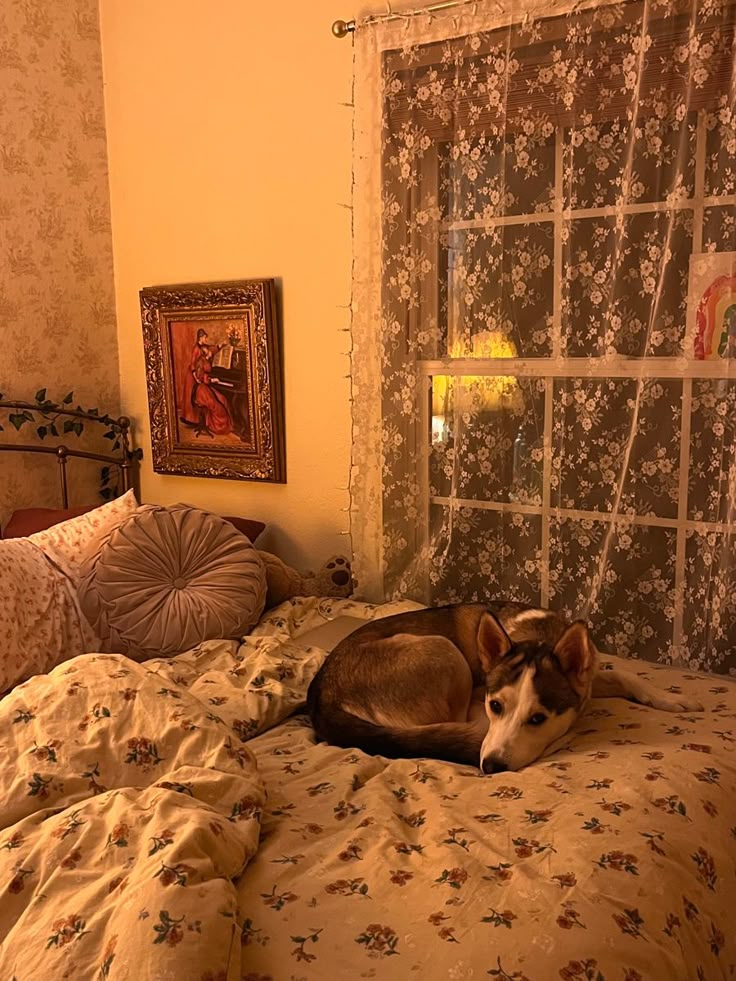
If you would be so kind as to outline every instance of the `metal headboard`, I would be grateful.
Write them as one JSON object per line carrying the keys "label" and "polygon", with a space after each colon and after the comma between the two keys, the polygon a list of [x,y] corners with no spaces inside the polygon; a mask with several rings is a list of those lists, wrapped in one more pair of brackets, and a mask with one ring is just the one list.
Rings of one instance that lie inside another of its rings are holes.
{"label": "metal headboard", "polygon": [[[115,492],[111,476],[111,468],[118,468],[123,493],[134,486],[134,468],[142,456],[142,450],[131,448],[131,421],[126,415],[115,418],[95,410],[85,410],[80,407],[73,409],[37,397],[37,402],[0,400],[0,414],[7,412],[9,420],[17,432],[27,424],[36,424],[35,429],[40,440],[44,440],[47,436],[59,438],[67,434],[73,434],[79,437],[88,423],[107,427],[104,437],[112,441],[110,454],[96,453],[70,447],[65,444],[49,445],[9,442],[0,444],[0,452],[17,452],[51,454],[57,457],[63,508],[69,508],[67,465],[70,459],[78,458],[97,461],[104,465],[101,477],[101,495],[106,498],[113,497]],[[60,433],[57,423],[63,420]],[[0,421],[0,431],[4,428]]]}

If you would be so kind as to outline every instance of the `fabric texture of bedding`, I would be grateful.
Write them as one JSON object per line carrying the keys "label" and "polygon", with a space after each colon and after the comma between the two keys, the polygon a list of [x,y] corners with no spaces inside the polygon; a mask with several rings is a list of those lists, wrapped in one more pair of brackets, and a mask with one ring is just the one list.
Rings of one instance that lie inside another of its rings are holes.
{"label": "fabric texture of bedding", "polygon": [[125,654],[137,660],[180,653],[207,639],[243,637],[258,620],[266,600],[266,572],[261,559],[249,540],[226,519],[184,504],[167,507],[143,505],[109,535],[99,549],[90,550],[80,573],[79,594],[83,611],[101,639],[105,651]]}
{"label": "fabric texture of bedding", "polygon": [[76,589],[83,557],[95,543],[101,541],[127,518],[134,513],[138,506],[134,491],[130,490],[121,496],[95,509],[31,535],[28,539],[45,553],[59,570],[67,576]]}
{"label": "fabric texture of bedding", "polygon": [[32,675],[49,670],[70,657],[97,648],[100,642],[80,609],[76,593],[68,579],[30,539],[19,538],[0,542],[0,695]]}
{"label": "fabric texture of bedding", "polygon": [[137,664],[116,656],[86,656],[30,681],[0,703],[0,725],[12,732],[15,767],[0,766],[0,976],[45,977],[275,981],[370,978],[496,978],[502,981],[715,981],[735,976],[736,947],[730,916],[736,899],[736,687],[717,679],[636,663],[628,665],[670,690],[684,689],[706,705],[704,713],[673,715],[618,700],[594,701],[562,749],[522,771],[483,778],[476,769],[426,760],[389,760],[314,742],[311,725],[298,710],[325,652],[300,645],[299,636],[335,616],[389,615],[415,606],[395,603],[379,609],[347,600],[294,599],[269,613],[244,641],[209,641],[180,656]]}
{"label": "fabric texture of bedding", "polygon": [[138,507],[133,490],[114,500],[31,536],[0,541],[0,695],[33,674],[48,671],[61,662],[88,651],[101,649],[101,641],[81,611],[77,591],[82,556],[92,543],[104,538]]}
{"label": "fabric texture of bedding", "polygon": [[18,689],[1,703],[2,721],[17,767],[3,766],[0,777],[3,871],[0,899],[0,977],[17,979],[62,978],[203,978],[214,956],[223,970],[214,977],[237,978],[241,945],[234,881],[256,850],[264,791],[251,753],[205,704],[178,685],[164,686],[156,675],[120,656],[90,655],[72,661]]}

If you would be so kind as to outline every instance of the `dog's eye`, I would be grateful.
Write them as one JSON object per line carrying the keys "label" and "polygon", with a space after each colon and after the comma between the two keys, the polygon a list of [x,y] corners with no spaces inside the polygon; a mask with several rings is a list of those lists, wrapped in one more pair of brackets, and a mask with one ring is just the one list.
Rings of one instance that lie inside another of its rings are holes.
{"label": "dog's eye", "polygon": [[536,713],[528,719],[528,724],[534,726],[539,726],[543,724],[546,720],[547,716],[542,713]]}
{"label": "dog's eye", "polygon": [[490,710],[494,715],[498,715],[502,714],[503,710],[503,706],[501,702],[496,699],[492,699],[489,703]]}

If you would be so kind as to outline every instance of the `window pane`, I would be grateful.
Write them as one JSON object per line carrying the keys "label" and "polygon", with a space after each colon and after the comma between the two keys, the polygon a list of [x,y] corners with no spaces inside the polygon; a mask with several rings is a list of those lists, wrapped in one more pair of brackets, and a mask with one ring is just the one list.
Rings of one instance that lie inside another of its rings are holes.
{"label": "window pane", "polygon": [[564,207],[578,209],[612,206],[618,201],[628,204],[665,201],[671,196],[691,198],[694,194],[695,166],[695,149],[697,118],[695,113],[686,114],[684,105],[661,94],[642,109],[643,118],[638,117],[632,122],[624,117],[610,121],[598,122],[592,113],[575,128],[566,131],[563,155]]}
{"label": "window pane", "polygon": [[571,619],[587,609],[590,596],[596,595],[595,604],[587,615],[591,623],[596,643],[603,652],[625,656],[634,655],[653,660],[666,659],[672,643],[674,617],[676,532],[665,528],[620,525],[612,531],[600,585],[595,589],[601,555],[610,527],[608,522],[564,519],[552,521],[550,529],[550,605]]}
{"label": "window pane", "polygon": [[562,307],[562,348],[570,356],[602,356],[615,353],[628,357],[673,356],[681,353],[685,328],[689,258],[692,248],[692,211],[678,211],[630,215],[617,218],[580,219],[564,223],[566,246]]}
{"label": "window pane", "polygon": [[542,502],[542,486],[545,379],[519,379],[509,376],[492,376],[475,378],[438,376],[432,380],[432,447],[430,461],[430,495],[506,503],[513,502],[539,506]]}
{"label": "window pane", "polygon": [[431,603],[480,602],[499,596],[519,602],[540,604],[541,517],[469,508],[450,508],[435,504],[431,509],[432,540],[435,544],[428,563]]}
{"label": "window pane", "polygon": [[686,547],[684,632],[683,643],[697,661],[698,670],[724,670],[724,664],[733,654],[736,631],[736,611],[733,600],[736,590],[736,536],[711,533],[692,533],[687,540]]}
{"label": "window pane", "polygon": [[736,207],[730,206],[706,208],[704,212],[703,243],[703,251],[729,252],[736,249]]}
{"label": "window pane", "polygon": [[449,235],[449,335],[448,354],[453,357],[544,357],[552,353],[551,328],[553,309],[553,224],[547,223],[499,227],[483,230],[452,231]]}
{"label": "window pane", "polygon": [[503,216],[552,211],[555,180],[555,142],[554,127],[543,114],[530,114],[518,130],[494,136],[492,131],[468,132],[466,137],[441,147],[440,186],[446,204],[445,213],[450,220],[488,219]]}
{"label": "window pane", "polygon": [[736,498],[736,380],[697,380],[693,384],[691,424],[688,512],[690,519],[727,522],[732,516]]}
{"label": "window pane", "polygon": [[733,195],[736,191],[736,120],[732,106],[728,105],[728,98],[724,96],[718,109],[708,113],[706,117],[706,128],[707,132],[706,145],[705,195],[712,196]]}
{"label": "window pane", "polygon": [[669,518],[677,518],[681,421],[682,380],[589,379],[571,378],[555,382],[552,446],[552,503],[579,510],[612,512],[617,499],[619,479],[624,468],[626,473],[619,511]]}

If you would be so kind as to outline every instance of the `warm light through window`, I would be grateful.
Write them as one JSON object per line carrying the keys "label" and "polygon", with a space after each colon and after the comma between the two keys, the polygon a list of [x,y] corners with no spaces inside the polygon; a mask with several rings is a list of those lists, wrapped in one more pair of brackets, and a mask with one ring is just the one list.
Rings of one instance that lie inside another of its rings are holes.
{"label": "warm light through window", "polygon": [[[444,442],[448,437],[448,426],[453,413],[469,413],[514,408],[521,394],[516,377],[503,375],[472,376],[435,375],[432,382],[432,442]],[[471,349],[461,339],[451,344],[449,354],[450,358],[494,359],[515,358],[517,353],[514,343],[498,331],[488,331],[474,334]]]}

